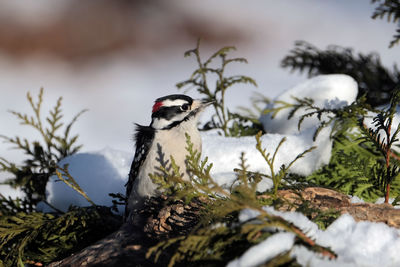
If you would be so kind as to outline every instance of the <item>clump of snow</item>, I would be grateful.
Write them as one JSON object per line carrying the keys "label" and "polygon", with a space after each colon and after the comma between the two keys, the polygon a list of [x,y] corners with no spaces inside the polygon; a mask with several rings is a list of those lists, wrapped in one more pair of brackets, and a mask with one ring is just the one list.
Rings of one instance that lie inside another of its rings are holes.
{"label": "clump of snow", "polygon": [[[203,155],[207,156],[209,161],[213,163],[212,173],[214,178],[218,177],[218,183],[223,184],[230,184],[234,178],[233,169],[239,167],[241,153],[244,152],[247,163],[249,166],[248,171],[259,172],[270,175],[271,173],[266,162],[259,151],[257,151],[255,137],[241,137],[239,138],[219,136],[217,133],[202,133],[203,145]],[[320,137],[316,142],[312,142],[313,130],[309,130],[291,135],[273,134],[266,134],[261,137],[262,144],[267,153],[273,154],[282,138],[286,137],[286,142],[280,147],[275,160],[274,170],[278,170],[282,164],[288,165],[299,154],[313,146],[317,146],[317,148],[294,163],[290,170],[295,173],[302,175],[308,175],[329,162],[331,150],[331,141],[329,140],[330,128],[328,127],[320,132]]]}
{"label": "clump of snow", "polygon": [[247,208],[240,211],[238,218],[240,223],[241,222],[242,223],[257,217],[260,213],[259,211]]}
{"label": "clump of snow", "polygon": [[[328,227],[325,231],[318,229],[317,225],[300,213],[294,212],[284,212],[276,211],[270,207],[263,208],[271,214],[279,216],[292,223],[304,231],[308,236],[313,238],[317,244],[330,248],[337,254],[337,258],[333,260],[324,257],[317,253],[310,251],[302,246],[295,246],[291,253],[302,266],[309,266],[313,267],[322,266],[388,266],[400,266],[400,256],[398,252],[400,249],[400,230],[390,227],[383,223],[375,223],[366,221],[356,222],[350,215],[345,214],[340,217]],[[230,266],[252,266],[260,264],[281,253],[289,251],[292,247],[290,238],[283,239],[282,234],[279,232],[261,243],[252,247],[242,255],[230,263]],[[241,222],[246,221],[259,215],[259,212],[249,209],[245,209],[240,213],[239,218]]]}
{"label": "clump of snow", "polygon": [[25,198],[25,193],[19,188],[14,188],[11,186],[7,184],[8,179],[9,179],[13,176],[6,172],[1,172],[0,170],[0,194],[4,197],[8,199],[9,198],[13,199],[22,198],[20,199]]}
{"label": "clump of snow", "polygon": [[350,203],[356,204],[357,203],[365,203],[363,199],[362,199],[357,196],[351,196],[350,201]]}
{"label": "clump of snow", "polygon": [[[287,119],[291,109],[284,109],[278,112],[276,116],[272,119],[271,114],[265,114],[261,115],[260,120],[265,130],[268,134],[263,136],[263,141],[267,148],[268,152],[273,153],[277,141],[272,139],[276,138],[279,139],[286,135],[288,141],[281,149],[278,155],[277,166],[274,166],[275,169],[282,164],[286,164],[292,160],[298,154],[312,146],[318,147],[293,165],[290,171],[302,175],[308,175],[323,165],[328,163],[331,155],[332,141],[330,138],[331,126],[324,128],[319,134],[315,142],[312,140],[319,123],[317,116],[307,118],[303,121],[300,132],[298,129],[298,122],[301,116],[308,111],[301,107],[290,120]],[[305,81],[279,95],[275,100],[283,101],[289,103],[296,103],[292,97],[305,98],[312,98],[315,105],[321,108],[340,108],[355,101],[358,91],[358,86],[355,80],[349,76],[340,74],[335,74],[331,75],[320,75]],[[267,105],[266,109],[272,108],[274,103]],[[261,171],[262,167],[257,166],[257,171]],[[252,164],[257,161],[249,160]]]}
{"label": "clump of snow", "polygon": [[326,231],[319,231],[316,240],[318,244],[329,247],[338,255],[337,259],[330,261],[326,259],[309,255],[303,251],[294,251],[293,254],[302,265],[317,266],[400,266],[400,256],[398,252],[400,248],[400,241],[399,230],[388,226],[384,223],[360,222],[356,222],[350,215],[346,214],[340,217],[328,227]]}
{"label": "clump of snow", "polygon": [[278,216],[283,218],[287,221],[292,223],[295,225],[304,232],[307,233],[308,236],[312,238],[316,238],[319,231],[319,229],[317,225],[313,222],[308,219],[304,214],[297,212],[287,212],[277,211],[271,207],[264,207],[264,210],[273,215]]}
{"label": "clump of snow", "polygon": [[[378,198],[375,202],[375,204],[383,204],[385,202],[385,198],[382,197]],[[389,199],[388,203],[392,203],[394,200],[394,198],[389,198]]]}
{"label": "clump of snow", "polygon": [[[2,194],[5,198],[9,198],[9,197],[13,199],[19,198],[23,198],[25,197],[25,193],[19,189],[15,189],[8,185],[4,184],[5,185],[0,184],[0,194]],[[1,182],[3,182],[2,180]]]}
{"label": "clump of snow", "polygon": [[[266,206],[262,208],[267,212],[272,215],[278,216],[285,219],[285,220],[294,224],[308,234],[309,237],[315,237],[318,230],[318,226],[307,218],[306,216],[301,213],[297,212],[284,212],[275,210],[273,207]],[[252,209],[243,209],[239,214],[239,222],[242,223],[255,218],[261,214],[257,211]]]}
{"label": "clump of snow", "polygon": [[[59,165],[69,164],[69,172],[93,202],[99,205],[112,206],[112,198],[107,194],[112,193],[120,193],[125,194],[125,183],[126,183],[132,158],[132,153],[130,153],[114,150],[110,148],[106,148],[100,151],[89,153],[79,153],[66,158],[61,161]],[[57,208],[63,211],[67,211],[70,205],[79,206],[86,206],[90,205],[85,198],[61,181],[54,174],[50,179],[46,187],[47,197],[48,202]],[[50,207],[42,203],[37,209],[44,211],[51,211]],[[121,207],[120,212],[123,212]]]}
{"label": "clump of snow", "polygon": [[[349,104],[356,100],[358,89],[357,83],[351,76],[340,74],[332,74],[330,75],[322,75],[314,77],[305,81],[277,96],[275,100],[279,100],[289,103],[295,103],[293,97],[302,98],[312,98],[315,105],[321,108],[339,108]],[[264,114],[259,118],[266,132],[272,133],[289,134],[294,134],[298,132],[297,124],[300,117],[307,112],[305,109],[299,109],[292,118],[288,122],[287,118],[290,111],[289,109],[283,109],[272,119],[271,114]],[[301,128],[303,130],[314,128],[318,123],[318,119],[315,117],[304,119]],[[267,105],[266,110],[271,108],[275,105],[272,103]]]}
{"label": "clump of snow", "polygon": [[295,237],[294,233],[282,232],[276,234],[254,246],[249,249],[239,258],[232,261],[228,263],[227,267],[247,267],[258,266],[263,263],[273,258],[281,253],[290,249],[294,243]]}

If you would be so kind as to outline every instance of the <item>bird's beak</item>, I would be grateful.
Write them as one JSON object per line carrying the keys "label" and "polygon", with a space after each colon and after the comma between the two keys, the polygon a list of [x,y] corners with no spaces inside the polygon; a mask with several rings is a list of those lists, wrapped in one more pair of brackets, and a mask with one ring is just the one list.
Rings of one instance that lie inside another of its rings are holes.
{"label": "bird's beak", "polygon": [[211,101],[198,100],[194,100],[192,104],[192,110],[194,110],[198,109],[202,110],[208,106],[214,103],[213,101],[209,102]]}
{"label": "bird's beak", "polygon": [[206,107],[215,103],[217,101],[208,101],[204,100],[202,101],[203,107]]}

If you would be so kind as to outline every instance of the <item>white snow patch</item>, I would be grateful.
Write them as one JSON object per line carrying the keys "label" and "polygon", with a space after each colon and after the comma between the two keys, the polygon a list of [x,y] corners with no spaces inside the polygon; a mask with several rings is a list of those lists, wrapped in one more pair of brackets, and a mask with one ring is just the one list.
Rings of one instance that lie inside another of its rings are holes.
{"label": "white snow patch", "polygon": [[[356,98],[358,91],[358,87],[357,83],[352,77],[341,74],[333,74],[329,75],[322,75],[311,78],[284,92],[275,99],[289,103],[295,103],[293,97],[302,98],[312,98],[315,105],[321,108],[340,108],[353,102]],[[306,110],[304,108],[298,110],[292,118],[290,119],[291,123],[288,123],[287,118],[291,109],[287,109],[281,110],[273,120],[270,114],[261,115],[260,120],[263,125],[265,130],[270,133],[293,134],[298,132],[297,124],[301,115],[305,114]],[[300,129],[305,130],[311,128],[315,128],[319,121],[316,117],[304,119]],[[266,109],[272,108],[274,103],[267,105]]]}
{"label": "white snow patch", "polygon": [[[390,227],[383,223],[375,223],[366,221],[356,222],[350,215],[345,214],[340,217],[334,222],[324,231],[320,230],[315,223],[312,222],[301,213],[293,212],[283,212],[277,211],[270,207],[263,207],[267,212],[274,215],[279,216],[292,223],[299,228],[310,237],[314,239],[317,244],[331,248],[337,255],[337,259],[331,260],[319,254],[310,251],[302,246],[295,246],[290,256],[296,257],[299,263],[303,266],[317,267],[318,266],[382,266],[400,266],[400,256],[398,252],[400,248],[400,230]],[[271,237],[259,244],[254,246],[247,251],[239,258],[231,262],[229,266],[253,266],[267,261],[273,257],[290,249],[288,239],[275,238],[278,234]],[[239,217],[240,223],[259,216],[259,212],[249,209],[241,210]]]}
{"label": "white snow patch", "polygon": [[[290,170],[295,173],[302,175],[308,175],[329,162],[331,151],[331,140],[329,140],[330,128],[328,127],[322,130],[316,142],[312,142],[313,130],[309,130],[291,135],[273,134],[266,134],[261,137],[262,144],[267,153],[273,154],[282,138],[286,137],[286,142],[280,147],[275,160],[274,169],[278,171],[282,164],[288,165],[299,154],[313,146],[317,146],[317,148],[294,163]],[[214,164],[211,172],[214,177],[221,177],[220,183],[224,183],[231,181],[232,177],[224,179],[222,174],[227,174],[232,173],[234,168],[238,168],[240,163],[240,155],[244,151],[246,162],[249,166],[248,171],[259,172],[269,175],[271,174],[269,167],[259,151],[257,151],[255,137],[225,137],[212,133],[202,133],[203,145],[203,155],[208,157],[209,162]]]}
{"label": "white snow patch", "polygon": [[[383,197],[379,198],[375,201],[375,204],[383,204],[385,202],[385,198]],[[389,198],[388,202],[389,204],[394,203],[392,202],[396,199],[394,198]],[[394,206],[397,207],[399,206]]]}
{"label": "white snow patch", "polygon": [[287,221],[292,223],[304,232],[310,237],[314,238],[318,235],[319,229],[317,225],[313,222],[309,220],[306,216],[301,213],[297,212],[287,212],[277,211],[275,210],[271,207],[264,207],[264,210],[273,215],[278,216],[283,218]]}
{"label": "white snow patch", "polygon": [[228,263],[227,267],[250,267],[257,266],[288,250],[293,246],[295,237],[294,233],[282,232],[274,235],[254,246],[249,249],[239,258],[232,261]]}
{"label": "white snow patch", "polygon": [[15,189],[8,185],[1,185],[0,183],[0,194],[1,194],[6,198],[16,199],[17,198],[24,198],[26,194],[19,189]]}
{"label": "white snow patch", "polygon": [[[317,225],[301,213],[297,212],[284,212],[275,210],[273,207],[266,206],[266,207],[262,208],[268,213],[272,215],[278,216],[285,219],[285,220],[294,224],[300,229],[305,232],[311,237],[315,238],[319,230]],[[243,223],[251,219],[256,218],[260,214],[258,211],[250,209],[243,209],[239,214],[239,222]]]}
{"label": "white snow patch", "polygon": [[398,252],[400,248],[400,241],[399,230],[388,226],[384,223],[360,222],[356,222],[350,215],[346,214],[340,217],[328,227],[326,231],[319,231],[316,238],[316,242],[321,245],[331,248],[338,256],[336,260],[329,260],[316,255],[311,256],[302,249],[294,250],[293,254],[303,266],[387,266],[400,266],[400,257]]}
{"label": "white snow patch", "polygon": [[260,212],[252,209],[243,209],[239,214],[238,219],[239,217],[239,222],[243,223],[260,215]]}
{"label": "white snow patch", "polygon": [[350,201],[350,203],[356,204],[357,203],[365,203],[363,199],[362,199],[357,196],[351,196]]}
{"label": "white snow patch", "polygon": [[[110,148],[106,148],[100,151],[89,153],[79,153],[66,158],[61,161],[59,165],[69,164],[69,172],[72,176],[93,202],[99,205],[112,206],[112,198],[107,194],[112,193],[125,193],[125,183],[126,183],[132,158],[132,154],[130,153],[114,150]],[[47,197],[48,202],[57,208],[63,211],[67,211],[70,205],[79,206],[86,206],[90,205],[85,198],[61,181],[56,176],[52,176],[49,181],[46,187]],[[37,209],[47,211],[52,210],[47,206],[42,203]],[[122,207],[120,212],[123,212]]]}

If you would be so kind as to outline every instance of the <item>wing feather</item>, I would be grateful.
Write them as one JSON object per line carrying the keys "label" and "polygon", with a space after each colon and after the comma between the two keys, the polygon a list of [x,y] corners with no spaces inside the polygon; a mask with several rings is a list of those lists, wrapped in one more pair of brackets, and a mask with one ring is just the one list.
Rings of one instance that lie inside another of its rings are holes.
{"label": "wing feather", "polygon": [[135,180],[139,173],[140,168],[143,164],[146,158],[153,141],[154,137],[155,130],[151,127],[147,126],[143,126],[136,124],[136,129],[135,138],[136,148],[134,158],[132,162],[130,171],[128,181],[126,185],[126,196],[128,200]]}

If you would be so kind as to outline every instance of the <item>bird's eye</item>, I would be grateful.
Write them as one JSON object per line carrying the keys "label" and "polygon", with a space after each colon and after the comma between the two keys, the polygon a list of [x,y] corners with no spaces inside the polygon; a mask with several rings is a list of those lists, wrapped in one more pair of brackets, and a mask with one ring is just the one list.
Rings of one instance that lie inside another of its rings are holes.
{"label": "bird's eye", "polygon": [[189,104],[184,104],[179,108],[183,111],[185,111],[189,110],[190,106]]}

